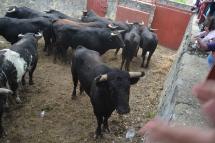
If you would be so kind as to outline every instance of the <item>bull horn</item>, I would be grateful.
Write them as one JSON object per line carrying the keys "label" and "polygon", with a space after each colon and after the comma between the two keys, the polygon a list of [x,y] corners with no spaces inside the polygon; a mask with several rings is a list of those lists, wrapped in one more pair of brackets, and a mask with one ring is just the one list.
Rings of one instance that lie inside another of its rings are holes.
{"label": "bull horn", "polygon": [[151,31],[158,31],[158,29],[156,29],[150,28]]}
{"label": "bull horn", "polygon": [[42,35],[39,31],[37,34],[34,35],[37,37],[42,37]]}
{"label": "bull horn", "polygon": [[21,38],[25,36],[23,34],[19,34],[18,37]]}
{"label": "bull horn", "polygon": [[7,11],[7,13],[12,13],[16,11],[16,9],[14,8],[12,9]]}
{"label": "bull horn", "polygon": [[50,12],[50,10],[44,10],[45,14],[46,13]]}
{"label": "bull horn", "polygon": [[140,24],[140,25],[144,25],[144,21],[143,20]]}
{"label": "bull horn", "polygon": [[119,33],[121,33],[125,32],[125,30],[118,30]]}
{"label": "bull horn", "polygon": [[0,88],[0,94],[11,94],[9,95],[13,94],[13,91],[10,90],[6,88]]}
{"label": "bull horn", "polygon": [[115,29],[119,27],[117,26],[115,26],[111,24],[108,24],[108,27],[112,29]]}
{"label": "bull horn", "polygon": [[118,35],[118,34],[111,32],[111,36],[115,36]]}
{"label": "bull horn", "polygon": [[135,78],[142,77],[146,74],[143,72],[129,72],[130,78]]}
{"label": "bull horn", "polygon": [[130,25],[135,24],[133,23],[129,23],[127,19],[126,22],[126,23]]}
{"label": "bull horn", "polygon": [[108,76],[106,75],[108,74],[102,74],[104,75],[100,75],[95,78],[96,81],[98,82],[107,81]]}

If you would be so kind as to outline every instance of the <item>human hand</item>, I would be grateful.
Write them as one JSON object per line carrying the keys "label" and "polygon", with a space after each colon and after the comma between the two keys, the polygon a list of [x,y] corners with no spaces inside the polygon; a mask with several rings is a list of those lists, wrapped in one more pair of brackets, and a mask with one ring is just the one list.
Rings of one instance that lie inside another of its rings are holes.
{"label": "human hand", "polygon": [[149,122],[144,126],[144,127],[139,130],[139,134],[143,136],[143,135],[147,135],[148,138],[149,136],[149,140],[153,142],[158,142],[156,141],[167,143],[214,143],[215,139],[215,131],[213,130],[203,130],[195,128],[174,127],[171,127],[165,123],[159,120],[153,120]]}
{"label": "human hand", "polygon": [[207,114],[213,123],[215,124],[215,81],[213,80],[207,80],[207,81],[200,83],[194,86],[192,91],[193,93],[193,95],[195,95],[203,105],[202,106],[203,111]]}

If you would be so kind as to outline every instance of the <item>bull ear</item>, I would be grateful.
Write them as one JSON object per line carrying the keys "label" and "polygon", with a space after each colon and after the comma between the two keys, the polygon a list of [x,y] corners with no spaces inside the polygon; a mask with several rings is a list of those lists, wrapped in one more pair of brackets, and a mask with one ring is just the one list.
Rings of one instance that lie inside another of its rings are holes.
{"label": "bull ear", "polygon": [[13,93],[14,92],[10,90],[5,88],[0,88],[0,96],[1,94],[6,95],[12,95]]}
{"label": "bull ear", "polygon": [[36,34],[34,34],[37,39],[40,39],[43,35],[39,32]]}
{"label": "bull ear", "polygon": [[25,36],[23,34],[19,34],[18,36],[19,38],[23,38]]}
{"label": "bull ear", "polygon": [[130,84],[135,84],[139,81],[140,77],[146,76],[145,75],[145,73],[143,72],[129,72],[130,80]]}
{"label": "bull ear", "polygon": [[107,74],[102,74],[104,75],[100,75],[96,77],[95,77],[94,81],[95,79],[96,83],[98,83],[102,82],[107,81],[108,77]]}

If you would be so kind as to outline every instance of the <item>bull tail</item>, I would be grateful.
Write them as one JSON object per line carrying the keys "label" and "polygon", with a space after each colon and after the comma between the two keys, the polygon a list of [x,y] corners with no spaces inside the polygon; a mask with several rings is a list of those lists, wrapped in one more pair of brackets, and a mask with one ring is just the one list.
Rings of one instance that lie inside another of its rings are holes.
{"label": "bull tail", "polygon": [[54,30],[54,23],[58,20],[53,19],[52,22],[50,30],[51,28],[51,33],[52,43],[52,47],[53,45],[56,41],[56,36]]}

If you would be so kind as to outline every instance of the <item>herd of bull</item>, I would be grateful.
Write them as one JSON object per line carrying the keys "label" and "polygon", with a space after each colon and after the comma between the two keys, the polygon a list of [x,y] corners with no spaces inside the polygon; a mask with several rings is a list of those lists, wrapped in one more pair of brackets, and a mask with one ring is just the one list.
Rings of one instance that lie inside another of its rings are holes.
{"label": "herd of bull", "polygon": [[[38,58],[37,47],[38,40],[43,36],[45,43],[44,51],[49,55],[52,53],[54,54],[54,63],[59,58],[66,62],[68,61],[67,55],[67,51],[70,46],[73,50],[71,68],[74,86],[72,94],[72,99],[76,99],[76,91],[78,80],[80,83],[80,94],[84,91],[89,95],[97,121],[96,137],[102,136],[102,131],[109,131],[108,119],[115,109],[119,114],[124,114],[130,112],[129,101],[130,85],[137,83],[139,79],[146,74],[143,72],[129,72],[129,65],[133,58],[137,54],[139,47],[142,48],[142,62],[141,67],[144,67],[145,57],[148,51],[149,53],[145,67],[148,67],[149,61],[157,46],[158,40],[156,34],[149,28],[142,23],[117,22],[97,15],[91,10],[83,12],[81,19],[73,18],[55,10],[50,10],[45,12],[41,12],[25,7],[10,6],[4,17],[0,18],[0,34],[13,45],[9,48],[0,50],[0,125],[0,137],[5,135],[1,118],[4,110],[8,105],[8,98],[11,94],[15,99],[17,103],[21,103],[17,88],[25,86],[25,74],[29,72],[29,85],[33,84],[33,73],[37,65]],[[103,63],[100,56],[110,49],[116,49],[116,55],[121,47],[122,49],[122,55],[121,70],[110,67]],[[122,71],[124,66],[126,71]]]}

